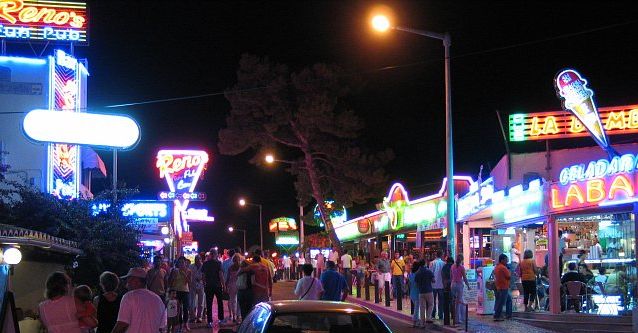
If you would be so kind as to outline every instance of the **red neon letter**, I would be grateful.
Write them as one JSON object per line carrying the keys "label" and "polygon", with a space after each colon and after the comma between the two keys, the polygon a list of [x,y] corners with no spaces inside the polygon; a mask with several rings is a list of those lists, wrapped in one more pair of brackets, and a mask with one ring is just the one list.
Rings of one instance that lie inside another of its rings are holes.
{"label": "red neon letter", "polygon": [[556,209],[563,208],[564,206],[558,198],[559,193],[558,189],[552,188],[551,191],[551,202],[552,208]]}
{"label": "red neon letter", "polygon": [[566,195],[565,202],[565,206],[570,206],[571,204],[571,199],[574,198],[582,205],[585,201],[581,190],[577,184],[571,184],[568,189]]}
{"label": "red neon letter", "polygon": [[615,199],[617,191],[621,190],[625,192],[628,198],[634,196],[634,191],[630,181],[623,175],[617,175],[614,179],[610,187],[608,199],[611,200]]}
{"label": "red neon letter", "polygon": [[600,179],[596,179],[587,181],[586,186],[586,194],[587,202],[592,203],[596,202],[601,201],[605,198],[605,194],[604,185],[605,185],[604,180]]}

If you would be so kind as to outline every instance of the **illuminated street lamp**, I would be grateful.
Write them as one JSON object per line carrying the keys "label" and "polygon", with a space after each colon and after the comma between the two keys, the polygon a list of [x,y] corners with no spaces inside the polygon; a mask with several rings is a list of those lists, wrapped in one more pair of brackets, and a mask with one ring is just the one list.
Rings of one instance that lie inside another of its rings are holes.
{"label": "illuminated street lamp", "polygon": [[262,214],[263,206],[260,204],[251,203],[242,198],[240,198],[238,202],[240,206],[244,207],[245,206],[254,206],[259,208],[259,216],[260,236],[260,247],[263,252],[264,247],[263,246],[263,223]]}
{"label": "illuminated street lamp", "polygon": [[273,155],[271,154],[269,154],[265,156],[265,161],[270,164],[274,163],[275,160]]}
{"label": "illuminated street lamp", "polygon": [[238,231],[243,232],[243,247],[244,251],[246,251],[247,250],[246,245],[247,245],[246,240],[246,230],[244,229],[239,229],[232,227],[234,226],[229,226],[228,229],[229,232],[233,233],[234,231]]}
{"label": "illuminated street lamp", "polygon": [[446,167],[447,189],[447,210],[448,232],[448,242],[451,254],[453,258],[456,256],[456,243],[454,193],[454,186],[453,173],[454,175],[452,121],[451,98],[450,58],[449,48],[451,44],[451,38],[449,33],[440,33],[397,26],[393,26],[387,16],[383,15],[375,15],[371,21],[372,27],[379,32],[383,32],[392,29],[441,40],[444,47],[444,56],[446,103]]}

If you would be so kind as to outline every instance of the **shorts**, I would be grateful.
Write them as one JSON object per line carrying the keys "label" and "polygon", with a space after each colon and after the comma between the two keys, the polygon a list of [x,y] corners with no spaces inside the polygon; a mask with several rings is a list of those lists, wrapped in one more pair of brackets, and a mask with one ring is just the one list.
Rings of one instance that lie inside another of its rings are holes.
{"label": "shorts", "polygon": [[388,273],[377,273],[377,282],[380,288],[384,286],[384,282],[391,282],[391,275],[388,271]]}

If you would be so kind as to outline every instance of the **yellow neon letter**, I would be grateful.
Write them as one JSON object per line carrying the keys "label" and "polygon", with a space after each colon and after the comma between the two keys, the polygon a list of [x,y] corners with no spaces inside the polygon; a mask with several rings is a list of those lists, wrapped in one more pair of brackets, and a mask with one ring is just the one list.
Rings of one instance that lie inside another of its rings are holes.
{"label": "yellow neon letter", "polygon": [[563,208],[564,206],[558,198],[559,194],[559,193],[558,189],[552,188],[551,191],[551,204],[553,209]]}
{"label": "yellow neon letter", "polygon": [[624,129],[625,127],[625,123],[624,119],[625,115],[624,111],[616,112],[618,113],[611,111],[608,116],[605,128],[608,130],[619,129]]}
{"label": "yellow neon letter", "polygon": [[596,202],[601,201],[605,198],[604,180],[600,179],[595,179],[593,180],[587,181],[586,190],[586,194],[587,202],[592,203]]}
{"label": "yellow neon letter", "polygon": [[630,128],[634,129],[638,128],[638,109],[633,109],[629,111],[629,115],[628,128]]}
{"label": "yellow neon letter", "polygon": [[614,179],[610,187],[609,192],[608,199],[611,200],[615,199],[617,191],[621,190],[625,192],[628,198],[633,197],[634,195],[634,190],[628,178],[624,175],[617,175]]}
{"label": "yellow neon letter", "polygon": [[585,130],[585,129],[581,122],[575,116],[571,116],[570,119],[571,126],[570,127],[570,132],[575,133],[579,133]]}
{"label": "yellow neon letter", "polygon": [[581,190],[577,184],[571,184],[568,189],[566,194],[565,201],[565,206],[570,206],[571,204],[572,199],[576,199],[582,205],[585,201],[583,197],[583,194]]}
{"label": "yellow neon letter", "polygon": [[538,117],[533,117],[532,119],[532,123],[530,129],[530,135],[533,136],[538,136],[542,134],[543,134],[541,129],[539,125],[539,121]]}
{"label": "yellow neon letter", "polygon": [[553,116],[547,116],[545,120],[545,124],[543,129],[543,133],[546,134],[555,134],[559,133],[558,124],[557,126],[556,118]]}

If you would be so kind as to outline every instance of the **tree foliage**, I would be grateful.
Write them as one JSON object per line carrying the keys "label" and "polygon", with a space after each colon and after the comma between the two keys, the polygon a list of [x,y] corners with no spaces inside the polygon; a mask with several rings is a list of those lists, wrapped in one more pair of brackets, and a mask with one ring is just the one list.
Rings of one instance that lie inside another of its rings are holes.
{"label": "tree foliage", "polygon": [[[295,186],[299,205],[305,205],[313,201],[323,203],[327,198],[349,207],[354,203],[364,203],[368,198],[379,196],[387,181],[383,166],[393,158],[393,153],[389,150],[373,153],[360,146],[357,139],[365,126],[346,102],[346,98],[352,91],[351,85],[341,69],[333,65],[317,64],[294,73],[285,65],[273,63],[269,59],[245,54],[240,61],[236,85],[225,93],[231,106],[230,115],[226,118],[227,126],[219,132],[219,147],[222,154],[235,155],[250,149],[257,151],[257,155],[253,162],[261,161],[265,152],[277,150],[286,156],[289,172],[296,177]],[[333,244],[337,245],[338,241],[323,205],[319,205],[322,218]]]}
{"label": "tree foliage", "polygon": [[[73,272],[73,279],[75,283],[97,286],[99,274],[106,270],[112,271],[118,274],[123,274],[130,268],[141,264],[140,252],[137,243],[139,239],[140,231],[127,219],[118,214],[119,207],[112,205],[105,214],[94,216],[90,213],[93,201],[81,200],[60,200],[46,193],[42,193],[23,185],[6,182],[0,182],[0,223],[6,224],[43,232],[53,236],[77,242],[84,254],[76,259],[78,263]],[[112,195],[105,193],[95,199],[102,202],[111,200]],[[121,192],[118,197],[131,192],[127,190]]]}

